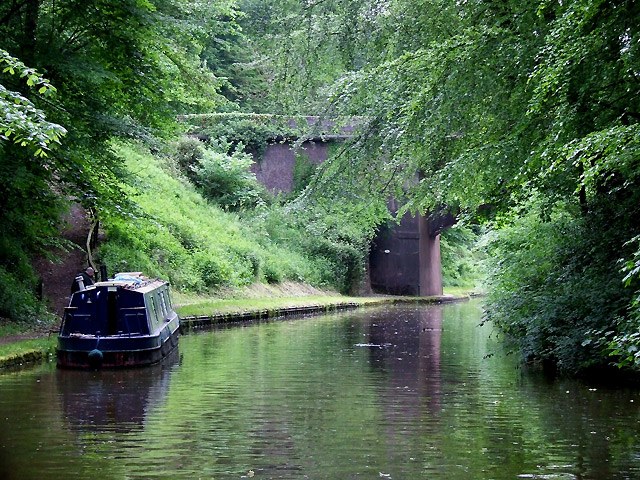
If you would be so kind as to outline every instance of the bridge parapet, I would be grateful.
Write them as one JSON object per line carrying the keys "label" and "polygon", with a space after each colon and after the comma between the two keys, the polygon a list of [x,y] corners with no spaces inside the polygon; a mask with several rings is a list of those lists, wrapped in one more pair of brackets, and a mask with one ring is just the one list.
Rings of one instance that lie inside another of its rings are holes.
{"label": "bridge parapet", "polygon": [[179,120],[186,124],[201,130],[217,125],[227,125],[233,122],[249,122],[255,125],[260,125],[270,128],[279,137],[294,140],[301,138],[323,138],[328,137],[347,138],[353,135],[358,126],[362,123],[362,119],[356,117],[350,118],[348,122],[341,122],[319,116],[299,116],[232,112],[230,113],[195,114],[177,116]]}

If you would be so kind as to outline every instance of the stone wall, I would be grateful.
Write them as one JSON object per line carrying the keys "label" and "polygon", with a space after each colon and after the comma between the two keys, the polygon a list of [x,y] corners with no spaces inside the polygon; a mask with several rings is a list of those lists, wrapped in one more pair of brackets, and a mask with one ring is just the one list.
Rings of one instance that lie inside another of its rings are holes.
{"label": "stone wall", "polygon": [[322,163],[328,158],[329,152],[329,144],[321,141],[308,141],[303,143],[297,153],[289,143],[278,143],[269,145],[263,154],[261,158],[257,159],[252,168],[259,182],[273,193],[284,192],[290,192],[293,188],[293,176],[296,159],[296,155],[304,155],[308,157],[311,163],[316,164]]}

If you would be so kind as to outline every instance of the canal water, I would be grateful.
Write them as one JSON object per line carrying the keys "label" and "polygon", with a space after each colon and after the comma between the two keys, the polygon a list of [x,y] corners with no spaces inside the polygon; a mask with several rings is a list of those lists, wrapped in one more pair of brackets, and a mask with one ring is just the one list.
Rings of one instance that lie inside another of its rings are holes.
{"label": "canal water", "polygon": [[0,373],[0,479],[244,479],[623,479],[640,478],[640,390],[549,378],[517,368],[514,358],[504,356],[490,326],[479,327],[481,305],[474,301],[450,305],[385,307],[194,333],[181,337],[179,353],[163,365],[148,369],[92,372],[58,370],[53,363]]}

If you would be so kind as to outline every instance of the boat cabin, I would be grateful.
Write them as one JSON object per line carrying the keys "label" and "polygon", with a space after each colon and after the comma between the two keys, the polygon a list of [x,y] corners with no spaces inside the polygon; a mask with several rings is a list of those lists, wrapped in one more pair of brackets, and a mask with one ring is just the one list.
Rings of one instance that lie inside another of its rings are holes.
{"label": "boat cabin", "polygon": [[63,326],[61,332],[62,336],[76,334],[105,336],[124,335],[148,335],[157,330],[174,315],[169,293],[169,283],[159,280],[144,279],[139,273],[118,274],[113,280],[97,283],[73,294],[69,307],[66,308]]}

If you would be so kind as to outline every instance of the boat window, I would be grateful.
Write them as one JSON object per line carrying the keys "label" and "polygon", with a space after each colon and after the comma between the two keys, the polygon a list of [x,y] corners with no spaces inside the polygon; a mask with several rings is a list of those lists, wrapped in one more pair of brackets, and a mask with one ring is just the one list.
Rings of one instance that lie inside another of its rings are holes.
{"label": "boat window", "polygon": [[169,292],[169,288],[167,288],[166,291],[166,295],[167,307],[168,311],[172,311],[173,309]]}
{"label": "boat window", "polygon": [[161,315],[161,311],[159,307],[158,306],[158,301],[157,294],[155,294],[152,296],[154,307],[155,307],[156,315],[157,320],[160,321],[162,320]]}
{"label": "boat window", "polygon": [[160,302],[163,314],[165,317],[167,314],[167,308],[165,295],[165,291],[160,291],[159,294],[160,298]]}
{"label": "boat window", "polygon": [[154,323],[158,323],[158,319],[157,308],[154,299],[155,298],[151,295],[148,297],[150,301],[148,302],[151,310],[151,314],[152,316],[151,318]]}

